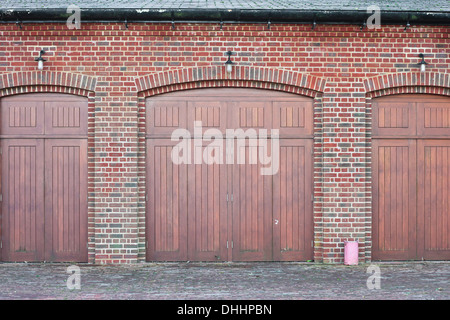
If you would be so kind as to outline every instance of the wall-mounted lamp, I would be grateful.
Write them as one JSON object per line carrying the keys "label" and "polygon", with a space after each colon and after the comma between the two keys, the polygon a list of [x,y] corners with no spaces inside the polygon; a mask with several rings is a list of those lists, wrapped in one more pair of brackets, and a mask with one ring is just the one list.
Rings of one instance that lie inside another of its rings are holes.
{"label": "wall-mounted lamp", "polygon": [[233,62],[231,60],[231,55],[234,53],[231,51],[227,51],[226,54],[228,55],[228,59],[225,63],[226,71],[227,73],[231,73],[232,72],[232,68]]}
{"label": "wall-mounted lamp", "polygon": [[424,58],[424,54],[422,53],[421,54],[420,52],[419,57],[423,59],[417,64],[420,66],[420,70],[422,73],[425,72],[426,68],[427,62],[425,62]]}
{"label": "wall-mounted lamp", "polygon": [[366,29],[367,23],[366,25],[366,21],[363,21],[363,22],[360,27],[360,31],[362,31],[365,27]]}
{"label": "wall-mounted lamp", "polygon": [[45,52],[44,50],[40,50],[40,52],[39,57],[35,58],[35,61],[38,61],[38,70],[43,70],[43,64],[46,60],[41,56],[46,53]]}
{"label": "wall-mounted lamp", "polygon": [[408,31],[406,30],[410,27],[410,23],[409,20],[408,20],[404,29],[404,31]]}

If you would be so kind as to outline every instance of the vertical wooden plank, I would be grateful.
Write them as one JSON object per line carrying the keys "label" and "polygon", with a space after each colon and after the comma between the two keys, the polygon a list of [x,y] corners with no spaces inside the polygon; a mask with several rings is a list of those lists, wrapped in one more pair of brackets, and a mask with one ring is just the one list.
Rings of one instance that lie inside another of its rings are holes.
{"label": "vertical wooden plank", "polygon": [[155,252],[163,251],[161,244],[162,231],[161,214],[161,191],[162,187],[161,174],[160,176],[161,171],[159,167],[160,166],[161,152],[161,146],[155,146],[153,152],[149,153],[152,155],[154,165],[153,174],[153,182],[155,186],[154,189],[155,194],[153,198],[155,219],[154,220],[155,230],[154,228],[155,234],[154,238],[155,244]]}
{"label": "vertical wooden plank", "polygon": [[383,249],[389,251],[391,248],[391,232],[390,228],[391,222],[390,224],[391,216],[391,178],[392,174],[391,165],[391,153],[392,147],[390,146],[385,148],[385,157],[384,161],[385,169],[385,200],[384,214],[383,212],[385,222],[384,226],[385,232],[385,236],[383,240]]}
{"label": "vertical wooden plank", "polygon": [[[445,178],[440,176],[443,170],[442,165],[442,158],[443,160],[442,152],[443,146],[436,146],[436,156],[435,177],[436,181],[435,186],[436,197],[435,195],[436,203],[436,217],[435,248],[442,249],[442,237],[443,239],[442,230],[442,219],[443,215],[442,208],[442,183]],[[438,118],[442,120],[442,115],[439,111]],[[440,125],[443,123],[441,121]]]}
{"label": "vertical wooden plank", "polygon": [[[286,199],[286,216],[287,214],[286,221],[287,225],[286,244],[286,249],[290,250],[294,250],[293,237],[293,233],[299,231],[295,228],[299,226],[293,226],[293,215],[299,212],[293,212],[293,205],[292,207],[293,201],[293,175],[292,175],[294,163],[293,162],[293,152],[294,147],[286,147],[286,161],[287,167],[286,178],[287,176],[286,183],[286,192],[287,190]],[[300,191],[297,188],[295,191],[296,192]],[[298,165],[298,161],[297,163],[294,165]],[[292,113],[291,118],[292,120]]]}
{"label": "vertical wooden plank", "polygon": [[[389,208],[390,210],[390,235],[389,239],[390,241],[391,249],[398,249],[396,241],[397,235],[397,226],[396,222],[397,218],[397,197],[396,197],[398,185],[397,186],[398,178],[398,174],[401,167],[397,168],[397,159],[400,148],[396,147],[392,147],[390,150],[391,163],[390,166],[391,170],[390,173],[391,177],[390,184],[391,191],[389,195],[391,200]],[[395,113],[395,108],[392,112]],[[392,120],[395,121],[395,119]]]}
{"label": "vertical wooden plank", "polygon": [[280,176],[281,179],[280,184],[280,219],[279,223],[281,223],[281,250],[283,251],[287,246],[287,225],[286,223],[287,219],[287,215],[286,211],[287,209],[286,205],[287,183],[287,177],[288,173],[287,166],[287,150],[285,147],[280,150],[280,165],[280,171],[281,169]]}
{"label": "vertical wooden plank", "polygon": [[[409,221],[411,218],[414,219],[414,217],[410,217],[409,213],[410,211],[410,206],[415,206],[416,204],[411,203],[403,200],[409,198],[408,191],[414,187],[414,182],[415,176],[411,176],[407,170],[403,170],[402,179],[402,192],[400,196],[401,206],[401,213],[402,229],[400,233],[401,237],[401,248],[408,248],[409,246],[408,240],[409,228]],[[402,159],[401,163],[405,164],[410,161],[409,156],[408,149],[402,148],[403,153],[402,154]]]}
{"label": "vertical wooden plank", "polygon": [[[436,248],[436,225],[437,221],[436,216],[437,211],[436,202],[436,165],[437,161],[436,156],[436,146],[430,146],[425,149],[426,155],[428,152],[430,159],[429,168],[430,175],[428,176],[430,188],[429,191],[430,211],[429,220],[425,222],[425,227],[427,227],[426,234],[427,235],[425,244],[426,248]],[[436,121],[436,119],[433,120]]]}
{"label": "vertical wooden plank", "polygon": [[[208,166],[204,164],[200,164],[199,167],[200,176],[199,177],[199,188],[201,197],[199,197],[199,213],[200,221],[199,228],[198,251],[206,251],[207,246],[208,222],[208,213],[207,209],[208,203],[208,170]],[[206,108],[203,112],[203,116],[205,120],[205,123],[207,123],[207,111]]]}
{"label": "vertical wooden plank", "polygon": [[[249,222],[250,226],[248,234],[249,240],[249,247],[254,250],[259,247],[260,242],[262,245],[264,235],[261,227],[260,221],[258,218],[258,187],[260,183],[248,186],[249,192],[249,198],[248,200],[250,208]],[[248,169],[250,177],[249,181],[259,181],[259,169],[257,165],[250,165]],[[255,148],[250,146],[247,148],[248,158],[246,162],[247,163],[251,164],[253,159],[251,160],[253,152]],[[257,123],[253,117],[253,124]],[[254,116],[256,110],[252,109]],[[256,161],[253,163],[257,163]]]}
{"label": "vertical wooden plank", "polygon": [[171,198],[172,198],[171,202],[172,220],[172,230],[173,236],[172,234],[173,242],[172,247],[175,252],[180,250],[180,223],[179,219],[180,211],[180,195],[179,166],[171,162],[172,176],[172,193]]}
{"label": "vertical wooden plank", "polygon": [[375,237],[373,242],[378,245],[375,250],[383,250],[384,248],[385,231],[384,228],[385,223],[384,220],[384,214],[381,213],[380,210],[384,211],[385,205],[385,199],[383,190],[385,190],[385,169],[384,171],[385,148],[379,145],[379,140],[373,140],[373,166],[374,170],[372,170],[373,174],[372,178],[373,180],[373,192],[374,194],[373,199],[375,199],[373,205],[375,218],[373,220],[373,228]]}

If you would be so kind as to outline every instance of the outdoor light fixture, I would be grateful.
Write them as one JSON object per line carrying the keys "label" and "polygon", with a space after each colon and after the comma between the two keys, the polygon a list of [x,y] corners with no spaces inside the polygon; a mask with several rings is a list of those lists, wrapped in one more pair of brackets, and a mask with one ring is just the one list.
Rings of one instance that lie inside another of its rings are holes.
{"label": "outdoor light fixture", "polygon": [[46,53],[45,52],[44,50],[40,50],[40,53],[38,58],[35,58],[35,61],[38,61],[38,70],[43,70],[43,65],[44,61],[46,61],[43,57],[42,59],[42,55]]}
{"label": "outdoor light fixture", "polygon": [[410,24],[409,20],[408,20],[406,25],[404,29],[405,32],[410,26]]}
{"label": "outdoor light fixture", "polygon": [[419,57],[423,59],[417,64],[420,66],[420,70],[422,73],[425,72],[426,68],[427,62],[425,62],[424,58],[424,54],[422,53],[421,54],[420,52]]}
{"label": "outdoor light fixture", "polygon": [[232,72],[232,68],[233,62],[231,60],[231,55],[234,53],[231,51],[227,51],[226,53],[228,56],[228,60],[225,62],[226,70],[227,73],[231,73]]}
{"label": "outdoor light fixture", "polygon": [[360,27],[360,31],[361,31],[367,26],[366,21],[363,21],[363,22]]}

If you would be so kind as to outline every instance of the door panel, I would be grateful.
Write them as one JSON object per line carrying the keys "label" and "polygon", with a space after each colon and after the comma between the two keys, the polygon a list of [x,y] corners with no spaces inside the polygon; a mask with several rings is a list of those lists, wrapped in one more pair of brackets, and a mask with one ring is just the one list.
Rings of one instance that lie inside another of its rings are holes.
{"label": "door panel", "polygon": [[312,137],[313,131],[313,103],[311,99],[299,103],[299,101],[273,101],[273,129],[279,129],[280,133],[280,138],[308,138]]}
{"label": "door panel", "polygon": [[312,141],[308,139],[297,140],[291,139],[282,139],[280,142],[280,165],[279,172],[274,176],[273,187],[274,192],[273,219],[274,241],[274,260],[285,260],[290,261],[309,260],[313,259],[312,241],[313,239],[312,186],[310,182],[312,181],[312,161],[311,157],[312,145]]}
{"label": "door panel", "polygon": [[272,260],[272,176],[261,174],[262,164],[252,162],[258,151],[256,146],[251,146],[249,142],[247,145],[242,145],[237,153],[241,152],[245,159],[244,163],[233,165],[231,169],[232,173],[232,192],[233,197],[232,202],[232,254],[233,260],[240,261],[263,261]]}
{"label": "door panel", "polygon": [[376,99],[373,104],[373,136],[402,136],[406,137],[416,134],[416,107],[414,103],[404,99],[400,100],[386,97],[382,99]]}
{"label": "door panel", "polygon": [[147,99],[146,106],[146,133],[156,138],[170,138],[173,131],[178,128],[187,128],[187,101],[177,99],[173,100],[161,100]]}
{"label": "door panel", "polygon": [[[225,243],[227,234],[226,223],[227,212],[226,193],[227,184],[225,171],[227,167],[217,164],[175,164],[171,159],[172,151],[177,149],[176,143],[166,139],[147,139],[147,148],[150,158],[147,173],[148,181],[153,181],[149,186],[148,212],[150,220],[148,224],[149,259],[171,261],[184,260],[213,261],[228,259]],[[189,140],[189,144],[193,144],[193,140]]]}
{"label": "door panel", "polygon": [[187,164],[174,164],[171,160],[171,154],[176,143],[166,139],[147,139],[147,146],[148,160],[147,175],[147,181],[153,181],[148,186],[148,196],[147,209],[149,222],[147,223],[148,255],[149,260],[160,260],[167,261],[188,260],[187,251],[187,243],[188,239],[187,224],[188,209],[187,168]]}
{"label": "door panel", "polygon": [[87,146],[87,141],[75,139],[46,139],[45,144],[45,207],[46,235],[46,261],[68,261],[87,262]]}
{"label": "door panel", "polygon": [[440,99],[439,101],[418,103],[418,118],[417,116],[418,122],[417,124],[418,128],[418,134],[422,136],[430,135],[439,136],[443,136],[450,137],[450,102],[444,102]]}
{"label": "door panel", "polygon": [[450,141],[446,140],[419,140],[418,145],[418,224],[418,258],[431,259],[450,259],[450,151]]}
{"label": "door panel", "polygon": [[87,113],[86,103],[83,98],[71,99],[68,98],[64,99],[58,99],[61,101],[45,101],[45,134],[50,135],[86,135],[87,131]]}
{"label": "door panel", "polygon": [[416,232],[416,142],[412,140],[373,140],[372,163],[373,195],[373,259],[379,259],[406,260],[415,258]]}
{"label": "door panel", "polygon": [[[227,229],[227,207],[226,194],[227,186],[226,171],[227,167],[222,164],[203,164],[192,164],[188,166],[188,189],[189,193],[188,206],[188,260],[211,261],[228,260],[228,254],[226,249]],[[196,148],[203,149],[200,144]]]}
{"label": "door panel", "polygon": [[44,101],[35,101],[23,98],[13,99],[11,97],[2,99],[1,104],[1,114],[2,112],[1,129],[2,135],[33,135],[44,134]]}
{"label": "door panel", "polygon": [[2,141],[2,187],[3,191],[2,212],[2,254],[3,261],[39,261],[44,260],[44,204],[43,200],[44,182],[43,170],[44,166],[44,145],[41,139],[10,139]]}
{"label": "door panel", "polygon": [[[214,129],[210,131],[218,133],[220,131],[221,135],[225,135],[225,131],[227,127],[227,113],[226,102],[218,100],[218,98],[212,99],[213,98],[207,99],[204,98],[193,101],[188,101],[187,129],[192,133],[192,137],[203,134],[210,129]],[[202,132],[194,131],[194,122],[201,122]]]}

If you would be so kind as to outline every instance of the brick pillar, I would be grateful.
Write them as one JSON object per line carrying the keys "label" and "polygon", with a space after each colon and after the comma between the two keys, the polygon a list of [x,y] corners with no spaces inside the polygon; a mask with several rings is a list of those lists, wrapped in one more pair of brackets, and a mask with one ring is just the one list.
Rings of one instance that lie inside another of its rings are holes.
{"label": "brick pillar", "polygon": [[138,249],[138,183],[137,162],[138,136],[138,116],[137,95],[132,78],[122,74],[119,78],[120,82],[113,82],[105,81],[108,77],[99,78],[96,97],[95,124],[95,257],[95,263],[103,264],[112,263],[133,263],[137,261]]}
{"label": "brick pillar", "polygon": [[343,263],[344,240],[358,240],[360,245],[360,261],[365,261],[366,216],[371,204],[366,194],[366,180],[367,170],[370,166],[366,158],[366,129],[365,94],[362,82],[351,82],[344,79],[337,79],[328,82],[323,97],[323,143],[322,180],[323,200],[322,204],[323,224],[323,263]]}

